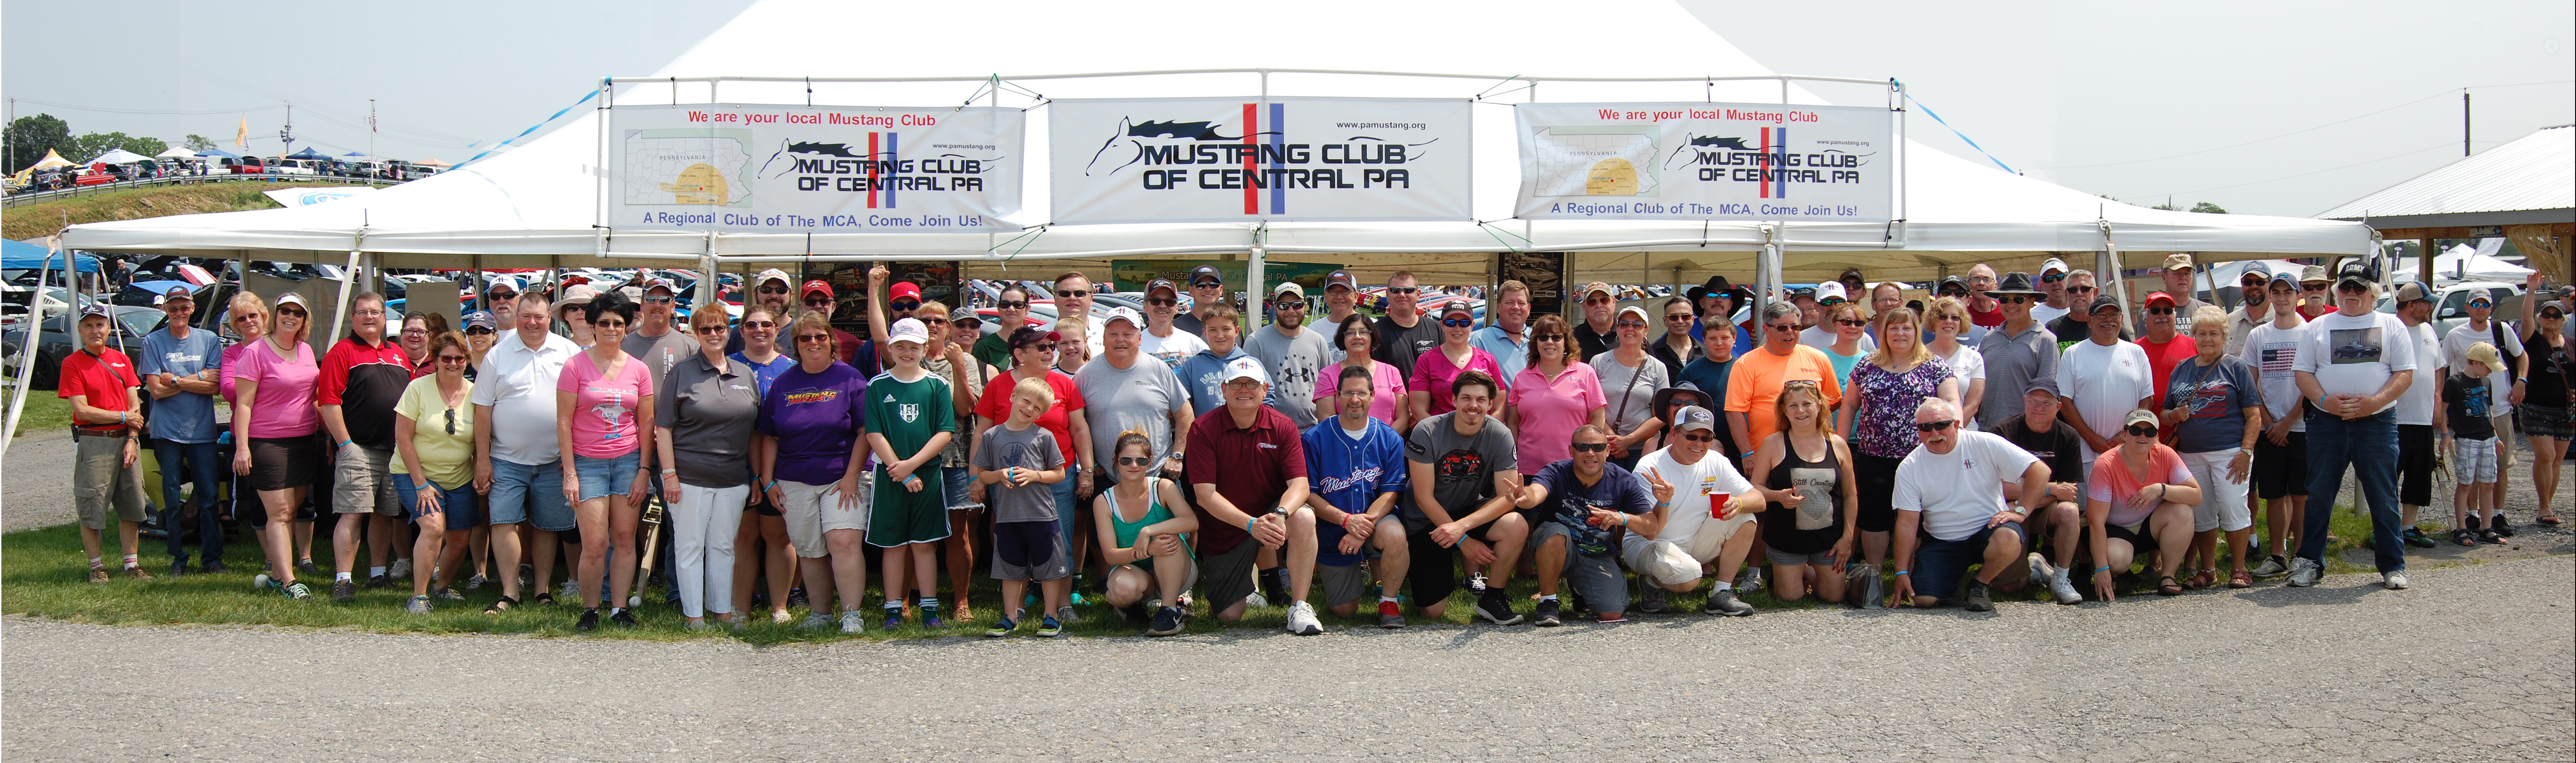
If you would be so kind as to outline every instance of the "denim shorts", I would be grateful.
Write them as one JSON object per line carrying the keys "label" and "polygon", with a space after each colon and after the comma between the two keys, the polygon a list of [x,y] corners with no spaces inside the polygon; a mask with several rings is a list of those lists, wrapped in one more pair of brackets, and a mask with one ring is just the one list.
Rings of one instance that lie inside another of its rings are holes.
{"label": "denim shorts", "polygon": [[488,494],[488,518],[493,525],[528,523],[540,531],[560,532],[576,528],[575,516],[562,494],[559,462],[553,461],[536,465],[524,465],[498,458],[491,460],[493,471],[493,484]]}
{"label": "denim shorts", "polygon": [[946,503],[946,508],[950,510],[966,510],[983,508],[984,504],[972,500],[968,495],[969,488],[973,482],[972,470],[966,467],[960,466],[946,468],[944,472]]}
{"label": "denim shorts", "polygon": [[2006,522],[2001,524],[1982,528],[1968,537],[1949,541],[1939,540],[1925,533],[1916,553],[1912,570],[1914,592],[1919,596],[1931,596],[1948,601],[1957,599],[1969,567],[1981,562],[1992,535],[2008,527],[2020,540],[2021,552],[2027,552],[2030,546],[2028,533],[2020,522]]}
{"label": "denim shorts", "polygon": [[[433,487],[439,495],[445,531],[469,530],[481,524],[482,513],[478,506],[478,497],[470,481],[456,488]],[[401,507],[416,525],[423,516],[419,505],[418,492],[419,482],[415,482],[410,474],[393,474],[391,481],[396,489]]]}
{"label": "denim shorts", "polygon": [[641,467],[640,451],[609,458],[595,458],[573,455],[574,465],[580,484],[579,501],[587,501],[615,495],[626,495]]}

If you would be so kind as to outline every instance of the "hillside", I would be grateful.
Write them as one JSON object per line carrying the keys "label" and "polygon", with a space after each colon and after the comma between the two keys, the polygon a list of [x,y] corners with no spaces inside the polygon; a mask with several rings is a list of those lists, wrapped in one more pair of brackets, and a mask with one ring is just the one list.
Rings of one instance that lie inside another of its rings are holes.
{"label": "hillside", "polygon": [[299,187],[346,185],[332,182],[288,182],[230,181],[213,183],[140,188],[18,205],[0,212],[0,235],[15,240],[51,235],[70,224],[155,217],[173,215],[278,208],[282,206],[263,195],[263,191]]}

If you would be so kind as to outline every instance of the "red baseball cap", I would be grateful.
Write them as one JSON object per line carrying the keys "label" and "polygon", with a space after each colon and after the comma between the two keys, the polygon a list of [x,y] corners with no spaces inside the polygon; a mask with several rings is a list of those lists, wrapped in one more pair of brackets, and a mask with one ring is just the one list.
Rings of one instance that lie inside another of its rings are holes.
{"label": "red baseball cap", "polygon": [[828,297],[836,297],[832,288],[828,282],[820,279],[813,279],[805,282],[800,292],[800,296],[807,295],[820,291]]}
{"label": "red baseball cap", "polygon": [[918,301],[922,300],[920,285],[907,281],[894,283],[890,289],[890,300],[908,298]]}
{"label": "red baseball cap", "polygon": [[2151,293],[2145,297],[2144,304],[2150,306],[2156,305],[2160,301],[2169,307],[2177,304],[2175,298],[2164,292],[2159,291]]}

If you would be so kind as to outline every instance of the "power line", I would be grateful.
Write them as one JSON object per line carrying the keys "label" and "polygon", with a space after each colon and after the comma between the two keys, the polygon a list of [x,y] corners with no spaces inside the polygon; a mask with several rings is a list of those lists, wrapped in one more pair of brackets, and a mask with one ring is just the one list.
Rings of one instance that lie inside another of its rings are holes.
{"label": "power line", "polygon": [[[2098,164],[2052,166],[2044,169],[2069,169],[2119,166],[2193,156],[2260,143],[2301,134],[2342,124],[2411,106],[2426,101],[2451,95],[2455,90],[2447,89],[2440,92],[2385,108],[2340,120],[2293,131],[2225,146],[2184,153],[2151,158]],[[2557,81],[2516,83],[2478,86],[2459,90],[2489,89],[2536,85],[2565,84],[2576,80],[2561,80]]]}
{"label": "power line", "polygon": [[17,101],[61,108],[110,113],[154,115],[215,115],[232,114],[285,108],[283,104],[270,104],[234,109],[204,110],[133,109],[89,106],[19,97],[12,99]]}

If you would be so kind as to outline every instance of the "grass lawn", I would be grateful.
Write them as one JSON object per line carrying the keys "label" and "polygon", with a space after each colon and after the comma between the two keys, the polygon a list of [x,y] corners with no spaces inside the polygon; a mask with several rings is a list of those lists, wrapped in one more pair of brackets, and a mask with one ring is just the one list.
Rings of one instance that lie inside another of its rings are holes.
{"label": "grass lawn", "polygon": [[[16,436],[23,437],[32,432],[58,432],[70,428],[70,411],[68,401],[58,397],[52,391],[38,390],[29,395],[21,414]],[[0,408],[0,415],[5,415],[5,408]]]}

